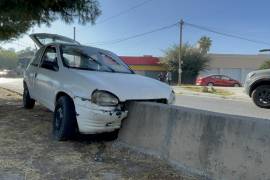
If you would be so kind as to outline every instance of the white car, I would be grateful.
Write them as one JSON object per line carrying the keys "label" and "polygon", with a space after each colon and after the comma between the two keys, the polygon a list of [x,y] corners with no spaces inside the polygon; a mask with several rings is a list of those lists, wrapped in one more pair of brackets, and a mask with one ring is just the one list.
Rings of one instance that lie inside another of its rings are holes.
{"label": "white car", "polygon": [[57,140],[65,140],[71,138],[78,132],[85,134],[93,134],[107,132],[111,132],[111,135],[117,137],[117,130],[121,127],[121,122],[127,115],[127,103],[134,101],[150,101],[168,104],[174,103],[175,96],[171,87],[156,80],[135,74],[118,56],[106,50],[81,45],[77,42],[66,37],[52,34],[39,33],[30,35],[31,39],[40,47],[29,64],[24,74],[24,83],[23,104],[26,109],[34,108],[35,100],[50,110],[54,112],[53,123],[53,134]]}

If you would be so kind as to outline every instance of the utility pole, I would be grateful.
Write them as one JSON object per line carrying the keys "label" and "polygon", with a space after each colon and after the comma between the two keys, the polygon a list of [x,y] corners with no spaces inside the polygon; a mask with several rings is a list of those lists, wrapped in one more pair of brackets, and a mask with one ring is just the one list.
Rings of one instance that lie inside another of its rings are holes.
{"label": "utility pole", "polygon": [[75,42],[76,39],[76,27],[74,25],[73,30],[73,38]]}
{"label": "utility pole", "polygon": [[181,60],[182,52],[182,42],[183,28],[184,22],[182,18],[180,21],[180,35],[179,50],[179,62],[178,77],[178,84],[181,85],[182,69],[182,58]]}

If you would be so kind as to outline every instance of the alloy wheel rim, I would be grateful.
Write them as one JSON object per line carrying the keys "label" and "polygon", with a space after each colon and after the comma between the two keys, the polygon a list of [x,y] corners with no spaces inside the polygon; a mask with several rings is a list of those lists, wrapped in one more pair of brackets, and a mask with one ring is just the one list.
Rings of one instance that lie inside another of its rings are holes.
{"label": "alloy wheel rim", "polygon": [[259,92],[258,96],[259,98],[259,102],[263,104],[263,105],[267,105],[270,104],[270,91],[268,90],[261,90],[263,91]]}

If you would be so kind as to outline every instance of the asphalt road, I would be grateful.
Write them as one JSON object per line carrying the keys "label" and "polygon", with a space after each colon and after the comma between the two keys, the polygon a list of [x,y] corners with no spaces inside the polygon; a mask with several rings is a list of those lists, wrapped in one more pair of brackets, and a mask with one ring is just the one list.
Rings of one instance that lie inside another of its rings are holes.
{"label": "asphalt road", "polygon": [[245,116],[252,117],[262,118],[266,119],[270,119],[270,109],[265,109],[259,108],[253,104],[252,100],[251,99],[246,101],[236,100],[232,100],[220,98],[204,97],[197,96],[177,95],[176,100],[176,105],[179,106],[189,107],[192,108],[205,110],[222,113],[229,114]]}
{"label": "asphalt road", "polygon": [[[255,117],[259,118],[270,119],[270,109],[262,109],[255,106],[251,100],[252,99],[242,100],[234,100],[221,98],[211,97],[202,97],[199,95],[177,95],[176,100],[176,104],[174,105],[188,107],[198,109],[206,110],[210,111],[223,113],[227,114],[231,114],[244,116]],[[0,78],[0,87],[3,87],[7,89],[10,89],[17,92],[22,93],[23,89],[22,84],[22,79],[12,79]]]}

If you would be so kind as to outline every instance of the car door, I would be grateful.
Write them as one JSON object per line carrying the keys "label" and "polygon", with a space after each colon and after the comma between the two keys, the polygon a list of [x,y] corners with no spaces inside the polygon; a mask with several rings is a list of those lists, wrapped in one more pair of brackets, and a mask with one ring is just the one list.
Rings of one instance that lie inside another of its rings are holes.
{"label": "car door", "polygon": [[35,85],[35,81],[37,73],[41,58],[42,53],[44,49],[45,48],[40,48],[35,54],[35,55],[28,66],[26,71],[25,72],[25,80],[27,83],[28,89],[31,97],[35,99],[37,99],[37,91]]}
{"label": "car door", "polygon": [[59,86],[59,82],[57,80],[58,75],[59,71],[59,63],[57,55],[58,48],[54,46],[47,46],[42,56],[40,65],[36,77],[35,82],[38,98],[41,104],[52,110],[54,106],[54,98],[55,92]]}
{"label": "car door", "polygon": [[224,86],[231,86],[231,82],[229,77],[225,76],[223,76],[221,77],[223,85]]}
{"label": "car door", "polygon": [[211,76],[214,82],[213,83],[214,85],[219,86],[221,85],[221,77],[218,75],[213,75],[215,76]]}

